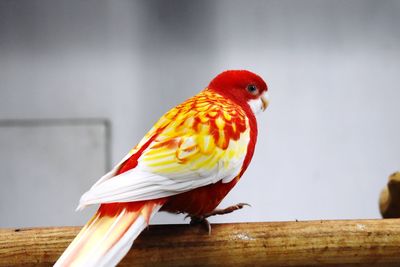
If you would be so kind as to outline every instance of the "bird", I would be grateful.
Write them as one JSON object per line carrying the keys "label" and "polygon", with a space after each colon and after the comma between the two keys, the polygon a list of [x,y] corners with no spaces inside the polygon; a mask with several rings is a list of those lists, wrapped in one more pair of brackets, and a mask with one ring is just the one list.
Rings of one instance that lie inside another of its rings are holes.
{"label": "bird", "polygon": [[136,146],[109,172],[102,177],[80,198],[78,210],[90,205],[100,204],[98,210],[82,229],[53,266],[115,266],[126,255],[136,238],[148,225],[150,220],[157,211],[187,214],[191,219],[191,224],[201,223],[210,228],[207,218],[214,215],[229,213],[246,205],[242,203],[223,209],[216,209],[222,200],[237,183],[248,167],[254,153],[258,133],[256,116],[267,108],[269,102],[267,84],[260,76],[247,70],[228,70],[219,74],[199,93],[173,108],[163,115]]}

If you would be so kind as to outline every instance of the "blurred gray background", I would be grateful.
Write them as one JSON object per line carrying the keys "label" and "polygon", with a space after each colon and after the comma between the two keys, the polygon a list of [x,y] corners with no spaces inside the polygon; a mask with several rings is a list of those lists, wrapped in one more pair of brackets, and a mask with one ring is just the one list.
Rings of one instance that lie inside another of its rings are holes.
{"label": "blurred gray background", "polygon": [[[400,95],[400,1],[226,1],[52,1],[22,1],[0,0],[0,227],[63,225],[79,225],[89,218],[94,208],[81,212],[74,212],[81,194],[136,144],[145,133],[164,112],[204,88],[215,75],[226,69],[249,69],[263,76],[269,85],[271,98],[270,109],[259,117],[259,141],[252,164],[240,182],[223,202],[221,207],[245,201],[253,205],[237,213],[211,219],[212,222],[361,218],[379,218],[377,200],[389,174],[400,169],[400,111],[398,106]],[[155,218],[154,223],[182,223],[184,217],[162,213]]]}

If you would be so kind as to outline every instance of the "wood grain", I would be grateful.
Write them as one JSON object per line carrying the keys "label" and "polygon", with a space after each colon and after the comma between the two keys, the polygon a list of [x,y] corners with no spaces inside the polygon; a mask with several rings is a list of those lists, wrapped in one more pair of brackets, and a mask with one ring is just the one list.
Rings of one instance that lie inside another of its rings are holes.
{"label": "wood grain", "polygon": [[[200,226],[178,225],[161,225],[151,226],[142,233],[126,257],[121,262],[120,266],[297,266],[400,266],[400,219],[385,219],[383,220],[363,220],[280,222],[257,223],[219,224],[212,226],[212,233],[210,237]],[[57,259],[79,230],[79,227],[60,227],[56,228],[6,229],[0,229],[0,266],[50,266]]]}

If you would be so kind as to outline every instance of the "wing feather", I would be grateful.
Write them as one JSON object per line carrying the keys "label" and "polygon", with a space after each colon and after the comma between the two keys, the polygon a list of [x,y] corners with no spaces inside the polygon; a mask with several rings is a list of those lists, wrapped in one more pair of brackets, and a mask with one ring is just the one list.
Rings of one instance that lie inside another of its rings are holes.
{"label": "wing feather", "polygon": [[[206,90],[173,109],[162,117],[146,135],[136,148],[131,151],[113,170],[104,176],[87,192],[81,197],[80,206],[102,203],[138,201],[166,197],[189,191],[193,189],[220,181],[229,182],[240,173],[250,139],[248,120],[243,111],[239,106],[208,90]],[[130,157],[135,155],[150,139],[154,138],[138,158],[136,167],[120,174],[116,175],[118,171]]]}

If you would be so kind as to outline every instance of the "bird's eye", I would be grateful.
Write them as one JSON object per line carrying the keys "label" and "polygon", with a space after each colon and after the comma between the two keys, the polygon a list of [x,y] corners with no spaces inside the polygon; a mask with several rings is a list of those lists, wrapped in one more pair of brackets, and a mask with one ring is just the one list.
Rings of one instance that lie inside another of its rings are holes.
{"label": "bird's eye", "polygon": [[251,84],[252,85],[248,85],[247,87],[247,91],[254,95],[257,95],[258,94],[258,90],[256,86]]}

